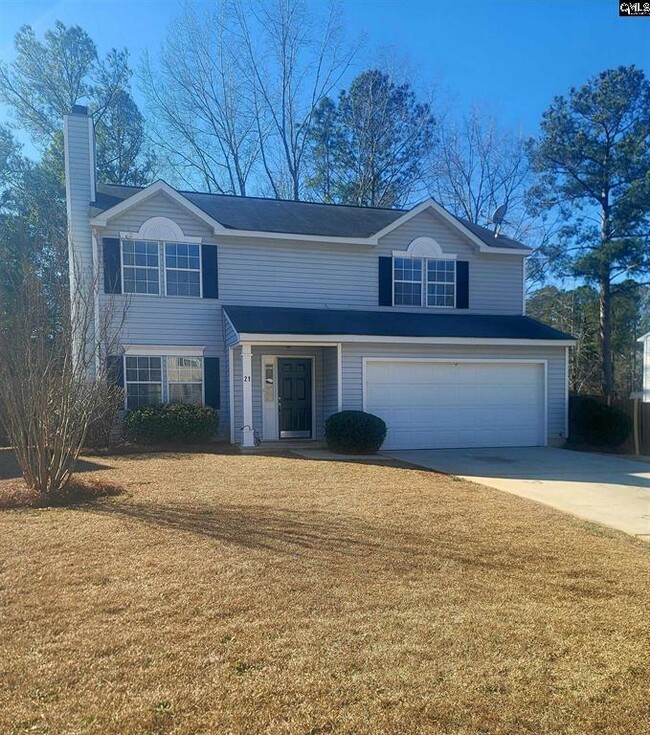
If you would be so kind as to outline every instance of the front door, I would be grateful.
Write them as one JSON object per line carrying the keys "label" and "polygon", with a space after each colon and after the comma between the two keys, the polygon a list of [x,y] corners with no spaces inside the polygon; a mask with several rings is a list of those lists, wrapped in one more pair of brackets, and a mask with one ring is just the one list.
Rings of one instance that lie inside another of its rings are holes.
{"label": "front door", "polygon": [[311,360],[299,358],[278,358],[279,387],[278,400],[280,438],[312,437],[312,389]]}

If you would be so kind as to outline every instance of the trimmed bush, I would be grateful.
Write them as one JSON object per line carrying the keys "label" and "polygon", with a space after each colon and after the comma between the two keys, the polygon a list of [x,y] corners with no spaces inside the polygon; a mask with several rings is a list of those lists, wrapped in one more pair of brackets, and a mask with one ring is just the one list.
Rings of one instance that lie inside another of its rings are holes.
{"label": "trimmed bush", "polygon": [[328,448],[333,452],[352,454],[368,454],[375,453],[381,446],[386,436],[386,424],[382,419],[372,414],[361,411],[343,411],[332,415],[325,421],[325,437]]}
{"label": "trimmed bush", "polygon": [[218,413],[212,407],[187,404],[172,403],[167,404],[142,406],[127,412],[124,422],[125,436],[127,440],[138,444],[197,443],[209,440],[215,435],[218,422]]}
{"label": "trimmed bush", "polygon": [[613,449],[622,445],[628,438],[632,430],[632,420],[625,412],[614,406],[609,406],[605,403],[595,398],[588,396],[571,396],[569,404],[569,443],[573,445],[584,445],[596,448],[608,448]]}

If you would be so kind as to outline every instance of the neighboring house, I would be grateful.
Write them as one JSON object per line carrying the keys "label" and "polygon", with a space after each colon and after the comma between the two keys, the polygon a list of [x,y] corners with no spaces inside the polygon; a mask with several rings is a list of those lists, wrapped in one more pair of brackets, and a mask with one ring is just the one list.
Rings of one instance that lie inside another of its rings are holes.
{"label": "neighboring house", "polygon": [[562,442],[567,436],[567,371],[570,337],[524,316],[525,245],[456,218],[431,200],[406,211],[294,202],[177,191],[160,180],[143,189],[95,183],[93,124],[85,109],[77,106],[65,122],[67,192],[72,258],[81,274],[94,273],[101,287],[95,301],[100,312],[110,300],[129,299],[121,353],[110,356],[114,376],[125,389],[125,409],[156,401],[202,401],[220,409],[220,434],[244,446],[253,446],[257,434],[262,441],[322,439],[326,417],[343,409],[367,410],[384,418],[388,428],[385,448],[531,446]]}
{"label": "neighboring house", "polygon": [[644,402],[650,402],[650,332],[638,338],[637,342],[642,344],[643,351],[642,362],[642,390],[639,395],[633,394],[631,398],[639,397]]}

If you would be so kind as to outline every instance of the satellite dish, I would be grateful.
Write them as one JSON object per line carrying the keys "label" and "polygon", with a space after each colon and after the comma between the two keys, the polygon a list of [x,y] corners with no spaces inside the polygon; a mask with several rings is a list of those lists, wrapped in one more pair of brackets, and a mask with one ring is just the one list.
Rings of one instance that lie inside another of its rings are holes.
{"label": "satellite dish", "polygon": [[499,233],[500,227],[504,220],[507,209],[507,204],[504,204],[497,207],[494,212],[492,216],[492,222],[495,226],[494,234],[496,238]]}
{"label": "satellite dish", "polygon": [[492,222],[497,225],[499,225],[503,222],[507,209],[507,204],[504,204],[497,207],[494,212],[492,216]]}

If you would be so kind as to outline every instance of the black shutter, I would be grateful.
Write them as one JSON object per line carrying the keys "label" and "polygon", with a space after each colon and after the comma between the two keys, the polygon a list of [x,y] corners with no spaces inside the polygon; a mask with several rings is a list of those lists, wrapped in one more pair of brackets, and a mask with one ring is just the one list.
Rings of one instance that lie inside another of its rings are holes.
{"label": "black shutter", "polygon": [[203,298],[218,299],[218,266],[217,247],[213,245],[201,245],[202,261]]}
{"label": "black shutter", "polygon": [[124,390],[124,363],[123,358],[120,354],[119,356],[107,356],[107,378],[110,384],[114,384]]}
{"label": "black shutter", "polygon": [[469,309],[469,261],[456,261],[456,308],[461,309]]}
{"label": "black shutter", "polygon": [[118,238],[103,238],[103,256],[104,278],[104,292],[117,294],[122,293],[121,274],[120,241]]}
{"label": "black shutter", "polygon": [[204,378],[205,400],[205,405],[210,406],[216,409],[220,409],[220,373],[219,358],[213,357],[204,357]]}
{"label": "black shutter", "polygon": [[381,306],[392,306],[393,300],[393,261],[392,257],[379,257],[379,264],[378,273],[379,277],[378,288],[378,304]]}

